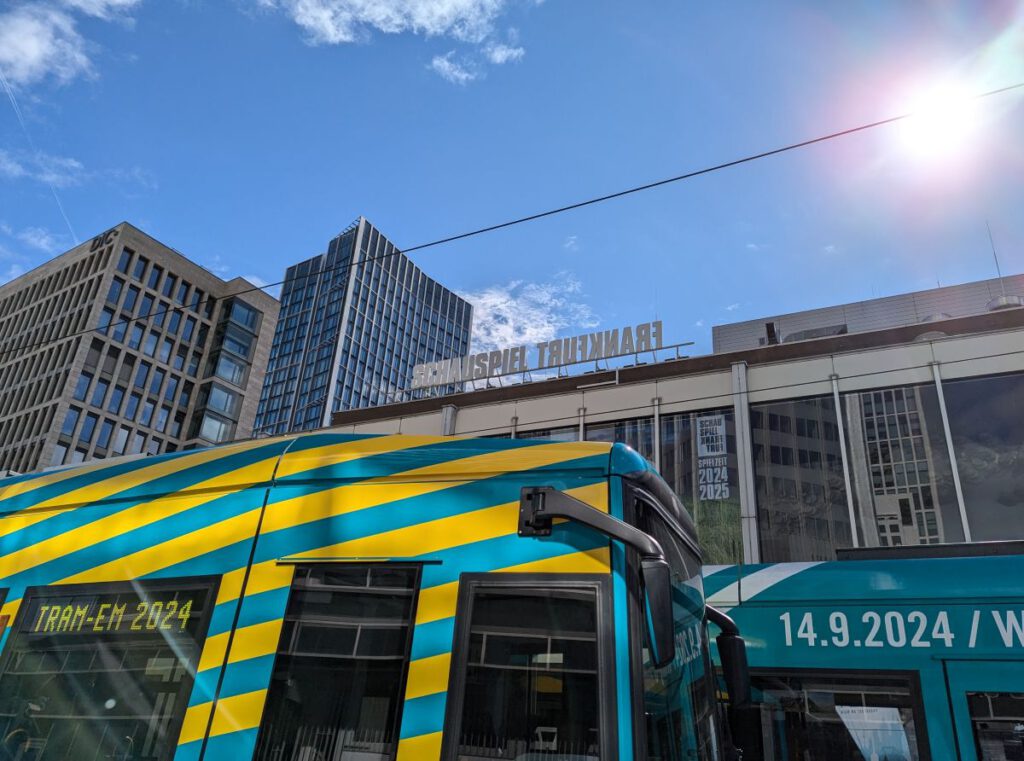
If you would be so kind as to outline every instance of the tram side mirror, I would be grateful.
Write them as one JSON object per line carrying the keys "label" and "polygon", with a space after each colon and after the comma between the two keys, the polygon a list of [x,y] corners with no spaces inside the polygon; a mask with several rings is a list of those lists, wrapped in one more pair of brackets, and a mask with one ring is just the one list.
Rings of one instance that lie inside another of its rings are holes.
{"label": "tram side mirror", "polygon": [[668,563],[662,558],[644,558],[641,562],[641,569],[645,598],[645,605],[652,662],[655,668],[661,668],[671,663],[675,657],[674,624],[672,601],[671,572]]}
{"label": "tram side mirror", "polygon": [[742,708],[750,705],[751,695],[751,686],[747,658],[745,642],[740,635],[722,632],[716,639],[719,656],[727,689],[729,694],[729,703],[732,708]]}

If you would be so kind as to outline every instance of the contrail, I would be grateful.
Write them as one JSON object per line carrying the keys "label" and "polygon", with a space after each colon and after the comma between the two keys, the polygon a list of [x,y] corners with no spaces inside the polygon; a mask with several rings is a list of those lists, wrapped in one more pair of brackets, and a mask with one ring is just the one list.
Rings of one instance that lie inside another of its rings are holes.
{"label": "contrail", "polygon": [[[34,142],[29,132],[13,90],[0,68],[0,83],[7,95],[22,130],[29,145],[36,157],[41,155]],[[78,245],[79,240],[72,226],[53,183],[47,178],[45,182],[49,187],[61,215],[75,244]]]}

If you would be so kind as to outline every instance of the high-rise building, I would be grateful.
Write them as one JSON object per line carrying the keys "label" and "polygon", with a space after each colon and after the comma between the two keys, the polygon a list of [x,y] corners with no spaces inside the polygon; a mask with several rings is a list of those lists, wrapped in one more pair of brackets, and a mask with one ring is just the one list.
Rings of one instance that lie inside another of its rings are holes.
{"label": "high-rise building", "polygon": [[[421,392],[410,392],[413,365],[460,356],[468,352],[472,320],[472,305],[428,276],[362,216],[331,241],[326,252],[288,268],[281,296],[281,309],[255,425],[257,435],[270,435],[328,426],[332,412],[409,400]],[[444,387],[431,390],[434,395],[461,389]]]}
{"label": "high-rise building", "polygon": [[241,278],[225,281],[125,222],[0,287],[0,471],[26,472],[45,467],[117,455],[166,452],[250,436],[279,303]]}

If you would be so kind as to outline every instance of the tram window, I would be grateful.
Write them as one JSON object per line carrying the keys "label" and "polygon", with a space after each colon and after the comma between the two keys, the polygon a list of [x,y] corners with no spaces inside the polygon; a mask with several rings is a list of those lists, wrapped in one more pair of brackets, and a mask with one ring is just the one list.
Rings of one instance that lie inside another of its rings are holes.
{"label": "tram window", "polygon": [[967,694],[968,704],[978,757],[979,761],[1024,761],[1024,694],[1012,693],[978,692]]}
{"label": "tram window", "polygon": [[916,761],[929,758],[923,716],[916,685],[909,677],[825,674],[818,672],[789,672],[782,674],[753,674],[752,679],[754,702],[760,714],[761,748],[753,756],[786,761],[802,761],[807,758],[826,758],[836,761],[873,761],[878,758],[896,761]]}
{"label": "tram window", "polygon": [[254,760],[273,761],[283,758],[321,759],[358,758],[391,761],[395,757],[411,630],[411,620],[419,567],[346,564],[298,568],[293,583]]}
{"label": "tram window", "polygon": [[554,586],[546,582],[542,588],[516,586],[492,587],[484,580],[471,586],[459,609],[460,625],[469,628],[459,638],[461,651],[456,701],[449,712],[448,758],[465,761],[487,758],[528,758],[541,757],[548,761],[596,761],[604,757],[601,733],[601,700],[598,595],[596,586]]}
{"label": "tram window", "polygon": [[208,621],[214,582],[201,579],[72,586],[29,589],[8,642],[0,675],[0,735],[4,757],[29,760],[74,761],[81,759],[141,759],[156,761],[172,758]]}

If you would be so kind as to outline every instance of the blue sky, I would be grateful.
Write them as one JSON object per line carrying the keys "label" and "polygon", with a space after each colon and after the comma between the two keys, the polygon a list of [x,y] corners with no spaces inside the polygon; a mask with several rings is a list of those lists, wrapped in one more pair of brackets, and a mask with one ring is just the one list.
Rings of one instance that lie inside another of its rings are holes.
{"label": "blue sky", "polygon": [[[286,265],[320,252],[331,237],[361,213],[403,247],[907,111],[938,82],[977,92],[1024,80],[1024,17],[1016,0],[868,3],[510,0],[0,0],[0,67],[16,104],[0,100],[0,275],[8,278],[67,248],[125,219],[220,274],[278,281]],[[538,222],[414,254],[425,270],[478,302],[478,347],[661,318],[668,342],[696,340],[695,351],[708,351],[714,324],[994,276],[984,221],[990,221],[1005,272],[1024,272],[1024,107],[1020,92],[972,106],[964,138],[929,153],[930,124],[885,128]],[[932,122],[945,130],[959,113]]]}

